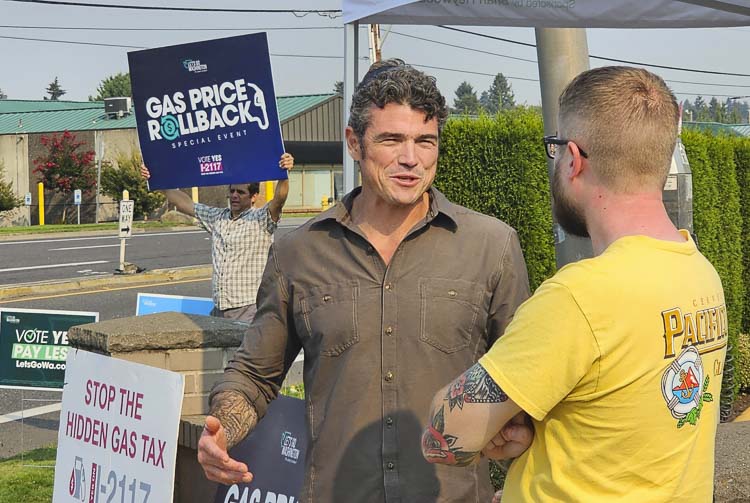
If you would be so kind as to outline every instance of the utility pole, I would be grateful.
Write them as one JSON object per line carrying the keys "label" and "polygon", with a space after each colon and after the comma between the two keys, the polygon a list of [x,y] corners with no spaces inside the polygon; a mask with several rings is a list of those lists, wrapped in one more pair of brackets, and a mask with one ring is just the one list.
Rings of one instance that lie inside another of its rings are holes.
{"label": "utility pole", "polygon": [[[557,123],[559,108],[558,98],[566,86],[575,76],[589,69],[589,60],[587,42],[585,29],[573,28],[535,28],[537,49],[545,135],[557,135]],[[557,268],[569,263],[593,256],[593,251],[590,239],[567,235],[559,225],[553,215],[553,227]],[[554,160],[548,160],[548,174],[551,183],[554,171]]]}
{"label": "utility pole", "polygon": [[382,47],[382,41],[380,33],[380,24],[371,24],[369,31],[369,40],[370,60],[370,64],[381,61],[382,57],[381,49]]}

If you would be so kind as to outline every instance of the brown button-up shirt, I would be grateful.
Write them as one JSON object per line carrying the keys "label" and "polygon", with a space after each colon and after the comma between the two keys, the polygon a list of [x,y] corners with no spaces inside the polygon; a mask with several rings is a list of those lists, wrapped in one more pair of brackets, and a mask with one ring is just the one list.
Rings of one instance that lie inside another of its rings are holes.
{"label": "brown button-up shirt", "polygon": [[387,266],[349,216],[356,190],[329,210],[276,241],[271,250],[258,296],[258,312],[241,346],[214,392],[233,390],[243,392],[262,418],[298,351],[303,348],[307,420],[311,441],[307,452],[305,481],[300,502],[396,502],[491,501],[492,491],[486,462],[465,469],[429,464],[421,456],[420,437],[434,393],[476,362],[503,332],[517,307],[529,296],[527,271],[515,230],[500,221],[453,204],[435,189],[430,189],[431,203],[427,218],[412,229]]}

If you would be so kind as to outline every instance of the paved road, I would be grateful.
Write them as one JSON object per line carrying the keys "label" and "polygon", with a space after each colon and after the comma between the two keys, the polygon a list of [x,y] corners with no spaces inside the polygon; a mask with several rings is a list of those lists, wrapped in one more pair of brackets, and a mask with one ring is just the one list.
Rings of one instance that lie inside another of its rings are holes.
{"label": "paved road", "polygon": [[[84,236],[74,235],[47,237],[40,235],[0,241],[0,285],[67,279],[110,274],[119,267],[119,252],[120,240],[114,235],[102,235]],[[148,270],[210,264],[210,237],[205,231],[195,228],[173,231],[155,230],[134,234],[126,243],[126,260]],[[305,219],[292,219],[283,221],[277,232],[280,237],[300,224]]]}
{"label": "paved road", "polygon": [[[62,392],[43,392],[37,391],[0,389],[0,458],[8,457],[56,442],[59,417],[58,411],[27,418],[22,421],[3,422],[3,416],[12,412],[52,406],[60,401]],[[61,297],[31,300],[0,302],[0,306],[20,308],[98,311],[102,320],[131,316],[135,314],[137,292],[143,292],[205,297],[211,297],[210,280],[206,279],[165,285],[133,287],[116,291],[79,293]]]}
{"label": "paved road", "polygon": [[[71,236],[62,238],[20,239],[0,242],[0,285],[110,273],[117,266],[118,254],[117,239],[107,236]],[[0,301],[0,307],[88,311],[99,312],[101,321],[135,315],[137,292],[144,292],[203,297],[211,297],[210,279],[176,281],[146,286],[126,287],[104,291],[73,292],[69,295],[37,296],[25,299]],[[50,392],[0,389],[0,458],[8,457],[56,442],[59,422],[59,410],[14,421],[8,414],[23,410],[54,407],[61,400],[61,392]],[[130,240],[126,255],[126,260],[151,269],[210,264],[210,243],[204,231],[186,230],[170,232],[158,231],[136,235]],[[299,226],[306,219],[290,219],[277,229],[277,237]],[[106,263],[66,267],[65,262],[85,262],[108,259]]]}

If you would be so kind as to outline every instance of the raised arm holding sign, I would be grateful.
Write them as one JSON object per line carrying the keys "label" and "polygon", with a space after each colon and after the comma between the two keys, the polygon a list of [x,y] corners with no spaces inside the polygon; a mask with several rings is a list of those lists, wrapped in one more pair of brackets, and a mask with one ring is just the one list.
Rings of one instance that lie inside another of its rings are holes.
{"label": "raised arm holding sign", "polygon": [[[139,139],[144,161],[140,174],[149,180],[150,189],[164,189],[168,200],[182,213],[195,217],[212,236],[214,316],[252,321],[255,312],[256,295],[276,227],[289,191],[287,171],[293,167],[294,159],[284,149],[278,115],[266,34],[260,33],[128,53]],[[229,184],[230,208],[217,208],[197,203],[176,188]],[[259,181],[278,180],[273,199],[261,208],[253,207],[259,191]]]}
{"label": "raised arm holding sign", "polygon": [[[212,284],[213,298],[215,306],[211,315],[252,322],[255,312],[255,299],[274,233],[280,219],[282,209],[288,195],[289,187],[288,178],[277,182],[273,199],[260,208],[254,207],[259,191],[259,183],[229,184],[230,208],[219,208],[193,202],[186,193],[175,189],[166,189],[165,194],[170,203],[175,205],[180,212],[197,218],[201,226],[211,234],[213,273]],[[294,158],[286,152],[279,161],[279,167],[285,171],[293,168]],[[144,164],[141,168],[141,175],[148,180],[152,174]],[[228,240],[234,245],[230,248],[223,246]]]}

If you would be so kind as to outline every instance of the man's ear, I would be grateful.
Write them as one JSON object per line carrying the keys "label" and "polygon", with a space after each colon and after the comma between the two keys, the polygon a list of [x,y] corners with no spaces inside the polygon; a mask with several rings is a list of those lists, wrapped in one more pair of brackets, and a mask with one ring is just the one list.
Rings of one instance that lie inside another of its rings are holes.
{"label": "man's ear", "polygon": [[358,137],[350,126],[346,126],[345,135],[348,152],[352,159],[356,161],[361,161],[361,146]]}
{"label": "man's ear", "polygon": [[584,158],[580,153],[580,150],[577,144],[573,142],[568,142],[567,147],[570,154],[570,162],[569,160],[570,173],[569,174],[570,178],[575,178],[579,176],[583,173],[585,167],[583,162]]}

